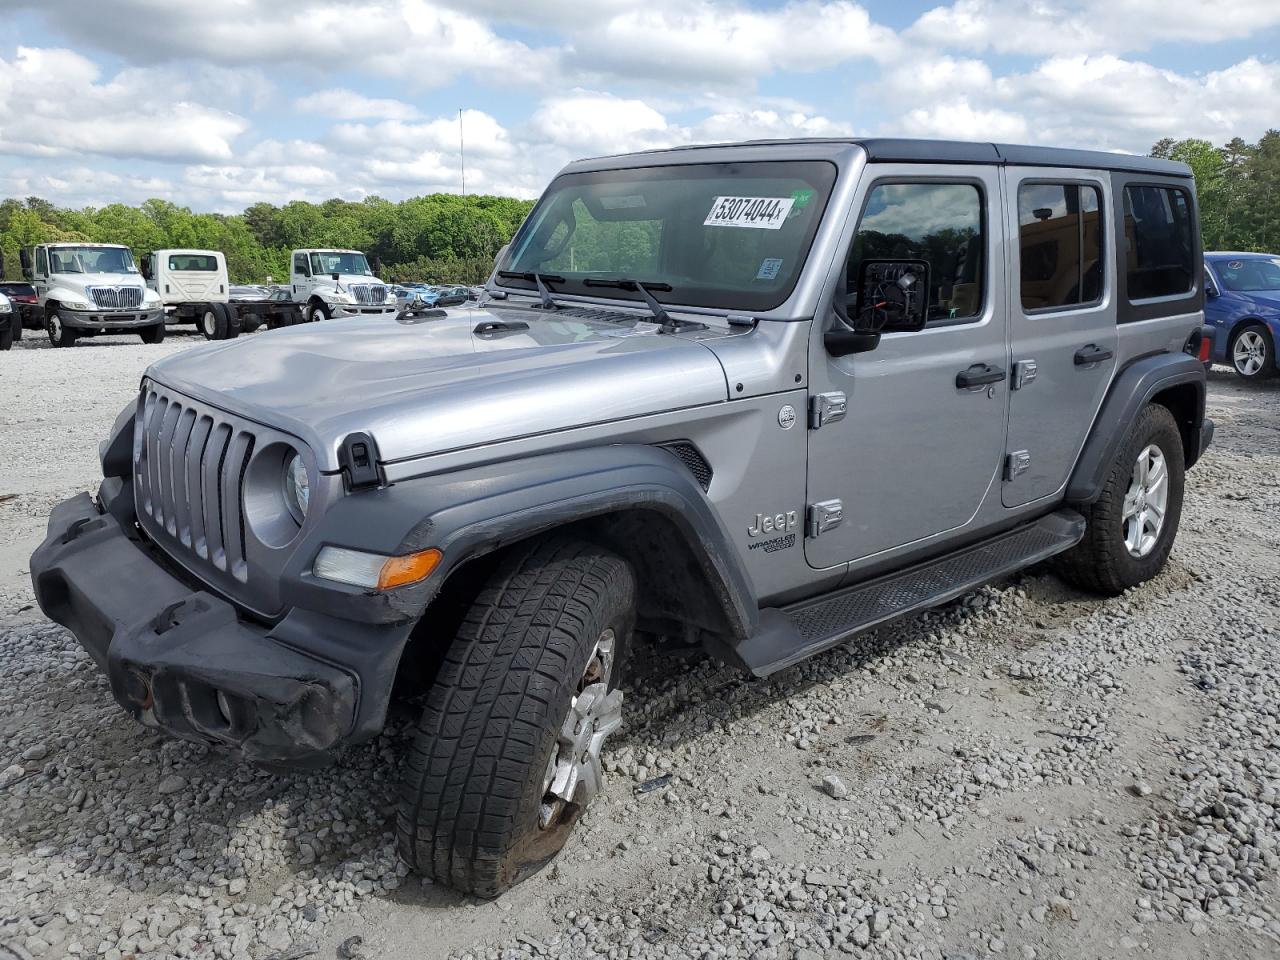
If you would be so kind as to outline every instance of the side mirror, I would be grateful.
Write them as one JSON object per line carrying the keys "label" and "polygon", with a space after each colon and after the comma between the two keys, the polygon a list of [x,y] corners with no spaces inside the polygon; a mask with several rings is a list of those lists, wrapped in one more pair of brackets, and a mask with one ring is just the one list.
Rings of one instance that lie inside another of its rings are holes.
{"label": "side mirror", "polygon": [[138,265],[139,273],[147,280],[151,279],[151,270],[149,257],[145,256],[139,261]]}
{"label": "side mirror", "polygon": [[1216,286],[1211,283],[1205,283],[1205,294],[1207,298],[1215,298],[1219,296],[1219,292]]}
{"label": "side mirror", "polygon": [[851,315],[852,327],[859,332],[880,333],[890,331],[918,331],[926,326],[929,291],[929,264],[922,260],[863,260],[860,267],[855,308]]}
{"label": "side mirror", "polygon": [[33,279],[33,274],[31,256],[27,249],[23,248],[19,252],[21,269],[21,273],[25,280],[30,281]]}

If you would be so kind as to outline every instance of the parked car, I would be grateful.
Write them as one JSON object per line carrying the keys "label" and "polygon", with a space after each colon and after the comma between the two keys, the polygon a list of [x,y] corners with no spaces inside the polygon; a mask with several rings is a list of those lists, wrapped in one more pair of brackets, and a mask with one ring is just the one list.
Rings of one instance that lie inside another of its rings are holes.
{"label": "parked car", "polygon": [[1253,381],[1271,378],[1277,371],[1276,345],[1280,340],[1280,254],[1207,252],[1204,256],[1205,272],[1205,317],[1213,332],[1211,360],[1231,366],[1242,379]]}
{"label": "parked car", "polygon": [[1164,568],[1179,525],[1185,478],[1214,435],[1205,411],[1201,258],[1194,180],[1186,164],[1108,153],[973,143],[849,138],[682,148],[569,164],[540,198],[488,282],[507,299],[427,318],[371,318],[357,338],[346,324],[292,329],[207,351],[182,351],[152,365],[100,448],[103,484],[56,506],[30,568],[41,609],[71,630],[107,673],[115,699],[142,724],[271,765],[319,763],[383,730],[394,690],[422,711],[402,762],[396,831],[407,864],[446,885],[493,897],[555,858],[603,782],[602,749],[629,709],[621,683],[636,638],[668,638],[765,677],[893,618],[951,600],[983,583],[1053,557],[1073,584],[1110,596],[1141,585]]}
{"label": "parked car", "polygon": [[[229,296],[230,301],[254,301],[265,300],[274,292],[282,288],[270,288],[263,285],[231,285]],[[283,288],[287,292],[288,288]]]}
{"label": "parked car", "polygon": [[20,328],[35,329],[40,329],[42,325],[37,295],[34,286],[27,282],[7,282],[0,282],[0,293],[6,296],[19,314],[21,321],[20,327],[16,333],[15,340],[21,336]]}
{"label": "parked car", "polygon": [[6,351],[10,349],[14,341],[21,338],[22,325],[20,313],[4,293],[0,293],[0,351]]}

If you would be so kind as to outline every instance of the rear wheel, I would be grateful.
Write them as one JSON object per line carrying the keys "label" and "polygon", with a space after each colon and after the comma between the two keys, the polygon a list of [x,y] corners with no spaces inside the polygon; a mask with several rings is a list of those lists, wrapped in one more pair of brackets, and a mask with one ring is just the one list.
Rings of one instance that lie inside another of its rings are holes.
{"label": "rear wheel", "polygon": [[225,339],[225,320],[217,309],[215,304],[207,303],[202,305],[199,324],[202,335],[208,340],[216,340]]}
{"label": "rear wheel", "polygon": [[500,564],[470,608],[428,694],[402,780],[397,822],[401,854],[412,867],[461,891],[492,898],[543,867],[561,850],[585,807],[603,786],[601,751],[606,738],[621,725],[622,691],[618,689],[635,615],[635,582],[628,563],[603,548],[579,540],[552,538],[517,549]]}
{"label": "rear wheel", "polygon": [[73,346],[77,338],[77,332],[73,329],[65,327],[58,313],[55,309],[47,312],[46,317],[46,330],[51,343],[55,347],[68,347]]}
{"label": "rear wheel", "polygon": [[1088,526],[1083,540],[1060,558],[1059,569],[1065,578],[1083,588],[1112,596],[1155,577],[1164,567],[1176,537],[1184,491],[1184,455],[1181,435],[1170,410],[1154,403],[1143,409],[1116,455],[1099,498],[1084,510]]}
{"label": "rear wheel", "polygon": [[1276,371],[1276,361],[1274,343],[1267,327],[1263,323],[1251,322],[1238,329],[1232,339],[1228,354],[1234,370],[1242,378],[1248,380],[1259,380],[1271,377]]}

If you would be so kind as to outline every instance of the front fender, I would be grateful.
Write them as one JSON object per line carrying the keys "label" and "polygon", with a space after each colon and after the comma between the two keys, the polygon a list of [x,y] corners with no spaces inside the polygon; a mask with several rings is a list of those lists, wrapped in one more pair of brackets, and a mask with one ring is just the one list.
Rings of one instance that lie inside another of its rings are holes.
{"label": "front fender", "polygon": [[1195,440],[1184,448],[1188,467],[1199,457],[1199,439],[1204,421],[1206,380],[1203,364],[1197,358],[1181,353],[1163,353],[1136,360],[1119,373],[1108,392],[1068,484],[1066,494],[1067,503],[1093,503],[1100,494],[1112,462],[1131,425],[1145,406],[1161,393],[1173,387],[1192,392],[1194,398],[1180,424],[1185,439]]}
{"label": "front fender", "polygon": [[331,507],[310,544],[295,553],[285,602],[341,615],[342,590],[307,573],[321,545],[330,544],[398,556],[435,546],[445,554],[441,566],[424,582],[384,594],[387,617],[420,617],[450,573],[466,562],[523,539],[573,523],[622,511],[652,511],[669,520],[690,552],[723,615],[730,635],[741,639],[755,632],[759,616],[749,579],[716,512],[689,471],[667,451],[641,444],[618,444],[534,456],[399,482],[384,488],[350,494]]}

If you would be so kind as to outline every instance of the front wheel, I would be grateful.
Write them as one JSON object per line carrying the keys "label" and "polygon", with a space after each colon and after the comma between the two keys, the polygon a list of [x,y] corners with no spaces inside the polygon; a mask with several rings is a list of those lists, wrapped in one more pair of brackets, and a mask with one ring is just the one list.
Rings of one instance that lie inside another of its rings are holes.
{"label": "front wheel", "polygon": [[635,581],[629,564],[611,552],[583,541],[553,537],[515,550],[499,565],[470,608],[428,694],[402,778],[397,824],[401,854],[410,866],[460,891],[493,898],[544,866],[561,850],[585,807],[603,786],[601,751],[606,738],[620,726],[623,695],[618,687],[635,617]]}
{"label": "front wheel", "polygon": [[321,301],[317,301],[308,306],[307,319],[311,322],[318,322],[330,319],[331,314],[327,305]]}
{"label": "front wheel", "polygon": [[1183,500],[1185,465],[1181,434],[1170,410],[1154,403],[1143,409],[1116,455],[1099,498],[1084,510],[1088,526],[1083,540],[1060,558],[1059,569],[1065,578],[1083,588],[1107,595],[1117,595],[1156,576],[1164,568],[1177,532]]}
{"label": "front wheel", "polygon": [[63,324],[60,317],[56,311],[50,311],[46,317],[46,330],[50,341],[53,346],[58,348],[73,346],[77,338],[77,334],[75,330],[67,327]]}
{"label": "front wheel", "polygon": [[1245,380],[1261,380],[1271,377],[1276,371],[1276,361],[1274,344],[1266,325],[1254,322],[1246,325],[1236,332],[1232,340],[1229,355],[1234,371]]}
{"label": "front wheel", "polygon": [[164,340],[166,329],[165,323],[163,322],[149,327],[140,328],[138,331],[140,338],[144,344],[159,344]]}

